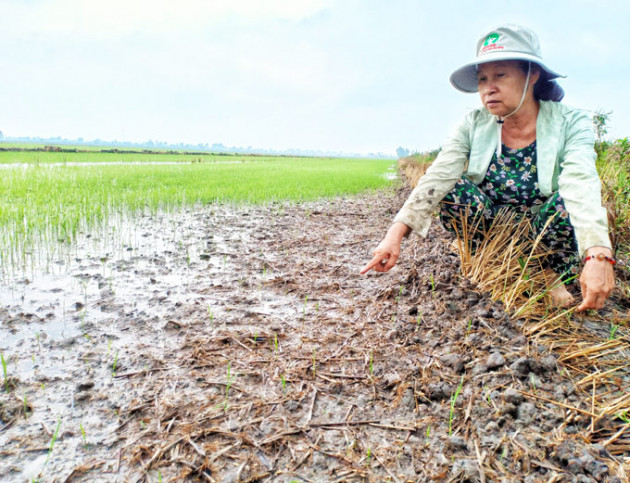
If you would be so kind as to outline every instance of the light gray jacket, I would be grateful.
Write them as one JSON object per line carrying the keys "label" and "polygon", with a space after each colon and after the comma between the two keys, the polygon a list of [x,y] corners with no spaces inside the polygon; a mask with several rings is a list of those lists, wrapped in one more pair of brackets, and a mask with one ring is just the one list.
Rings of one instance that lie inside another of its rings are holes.
{"label": "light gray jacket", "polygon": [[[580,257],[589,247],[600,246],[611,247],[608,231],[607,215],[601,200],[601,183],[595,166],[594,135],[590,118],[585,112],[552,101],[541,101],[536,125],[537,167],[539,190],[547,197],[558,191],[564,200],[566,208],[575,231]],[[454,186],[464,173],[476,184],[480,184],[484,178],[496,148],[496,118],[483,107],[469,112],[444,145],[441,151],[395,218],[393,222],[402,222],[424,237],[430,226],[432,213],[436,210],[438,204]]]}

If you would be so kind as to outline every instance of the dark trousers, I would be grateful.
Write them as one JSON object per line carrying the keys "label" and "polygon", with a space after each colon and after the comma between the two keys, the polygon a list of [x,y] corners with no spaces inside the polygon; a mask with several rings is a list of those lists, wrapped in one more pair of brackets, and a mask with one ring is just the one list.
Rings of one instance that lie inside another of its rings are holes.
{"label": "dark trousers", "polygon": [[539,210],[534,214],[529,206],[519,202],[524,200],[513,199],[510,204],[499,204],[493,200],[467,177],[463,177],[440,203],[440,218],[446,229],[454,233],[453,220],[457,226],[462,226],[458,222],[463,216],[467,217],[467,226],[476,228],[472,234],[473,246],[483,238],[485,230],[489,228],[501,209],[515,210],[518,218],[526,217],[530,220],[532,229],[530,236],[532,240],[540,235],[549,219],[552,219],[541,237],[541,243],[552,252],[542,263],[545,268],[551,268],[555,272],[562,275],[564,280],[571,280],[577,272],[580,261],[574,230],[562,198],[557,191],[542,203]]}

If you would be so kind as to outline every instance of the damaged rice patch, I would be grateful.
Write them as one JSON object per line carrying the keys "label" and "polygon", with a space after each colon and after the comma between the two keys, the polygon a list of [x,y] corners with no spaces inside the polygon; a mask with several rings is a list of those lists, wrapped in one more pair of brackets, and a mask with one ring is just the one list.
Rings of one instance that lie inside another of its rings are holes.
{"label": "damaged rice patch", "polygon": [[[177,238],[170,240],[161,228],[173,220],[147,217],[139,222],[145,241],[123,257],[112,256],[103,264],[98,253],[82,259],[71,275],[87,284],[86,294],[68,291],[66,307],[78,302],[88,309],[82,321],[77,306],[65,324],[84,334],[71,340],[40,336],[42,356],[35,336],[16,336],[9,350],[9,370],[18,380],[16,392],[27,393],[33,410],[25,421],[13,396],[2,396],[0,476],[8,481],[22,481],[23,470],[45,452],[51,436],[59,416],[63,422],[43,479],[53,474],[78,481],[147,480],[257,481],[393,481],[529,479],[535,481],[563,480],[581,474],[583,481],[624,481],[624,455],[613,456],[598,438],[584,439],[592,424],[593,406],[575,387],[557,354],[523,335],[522,321],[511,319],[502,306],[461,276],[459,258],[448,250],[451,241],[444,230],[434,225],[427,239],[407,239],[399,267],[386,275],[358,275],[406,193],[390,193],[310,203],[276,210],[244,208],[239,211],[205,208],[191,211],[177,221]],[[17,304],[4,308],[18,334],[28,334],[28,328],[46,329],[58,316],[36,321],[45,311],[18,312]],[[44,376],[27,371],[33,353],[59,371]],[[38,297],[23,286],[26,301]]]}

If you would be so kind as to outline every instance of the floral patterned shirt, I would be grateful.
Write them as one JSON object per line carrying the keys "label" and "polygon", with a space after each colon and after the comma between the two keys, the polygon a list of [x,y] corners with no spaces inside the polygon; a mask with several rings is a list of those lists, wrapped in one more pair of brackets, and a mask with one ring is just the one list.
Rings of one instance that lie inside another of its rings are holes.
{"label": "floral patterned shirt", "polygon": [[546,199],[539,189],[537,174],[536,149],[536,140],[535,142],[524,148],[514,150],[502,144],[502,158],[497,160],[496,153],[492,159],[483,181],[479,186],[496,205],[507,205],[523,214],[531,214],[531,206],[541,206]]}

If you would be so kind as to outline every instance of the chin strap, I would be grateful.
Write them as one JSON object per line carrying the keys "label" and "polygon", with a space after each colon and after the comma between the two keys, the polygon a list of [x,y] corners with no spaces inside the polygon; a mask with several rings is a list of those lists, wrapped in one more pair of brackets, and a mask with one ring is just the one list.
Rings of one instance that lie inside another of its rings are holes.
{"label": "chin strap", "polygon": [[517,107],[510,113],[502,117],[498,115],[496,120],[497,126],[497,143],[496,154],[497,160],[501,158],[502,154],[502,129],[505,119],[513,115],[519,110],[523,103],[526,96],[527,91],[529,84],[531,69],[531,62],[528,62],[528,68],[525,85],[521,99]]}

